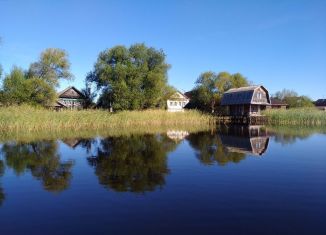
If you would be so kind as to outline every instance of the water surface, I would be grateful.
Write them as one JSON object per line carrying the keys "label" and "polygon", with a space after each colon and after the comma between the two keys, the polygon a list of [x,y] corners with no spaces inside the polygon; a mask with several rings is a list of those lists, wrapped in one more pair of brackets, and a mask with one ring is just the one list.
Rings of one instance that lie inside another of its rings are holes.
{"label": "water surface", "polygon": [[190,133],[179,130],[172,130],[165,133],[124,135],[113,137],[77,138],[19,141],[4,141],[0,145],[0,218],[1,234],[250,234],[326,234],[326,157],[325,153],[326,135],[323,131],[295,128],[223,127],[218,130]]}

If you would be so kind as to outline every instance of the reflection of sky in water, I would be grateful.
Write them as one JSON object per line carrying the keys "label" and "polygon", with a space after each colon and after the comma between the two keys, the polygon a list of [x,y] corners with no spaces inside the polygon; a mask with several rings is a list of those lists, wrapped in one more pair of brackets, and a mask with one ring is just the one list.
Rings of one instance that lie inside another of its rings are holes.
{"label": "reflection of sky in water", "polygon": [[[184,133],[179,134],[174,131],[172,137],[166,134],[156,135],[141,135],[88,139],[69,139],[38,142],[18,145],[5,143],[1,145],[0,172],[3,168],[3,174],[0,178],[0,199],[2,203],[0,210],[0,224],[5,234],[43,234],[51,228],[56,227],[64,234],[75,232],[87,234],[101,232],[118,234],[145,233],[165,234],[180,229],[189,233],[207,233],[211,231],[219,231],[223,234],[233,234],[241,230],[256,234],[294,233],[299,234],[325,234],[326,228],[322,220],[326,215],[326,161],[324,149],[326,135],[303,132],[288,131],[273,129],[266,129],[259,134],[228,127],[218,132]],[[266,143],[265,139],[269,141],[262,155],[257,155],[255,151],[250,152],[250,147],[259,149]],[[250,141],[257,138],[262,140],[259,144]],[[38,230],[34,229],[37,220]]]}

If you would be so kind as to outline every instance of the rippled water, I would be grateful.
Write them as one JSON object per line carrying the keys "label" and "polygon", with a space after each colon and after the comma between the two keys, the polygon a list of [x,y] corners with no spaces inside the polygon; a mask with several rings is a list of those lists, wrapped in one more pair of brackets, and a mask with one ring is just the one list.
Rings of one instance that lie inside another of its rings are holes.
{"label": "rippled water", "polygon": [[249,234],[326,234],[326,135],[318,131],[301,131],[297,129],[246,127],[224,127],[218,131],[191,133],[173,130],[166,133],[85,139],[77,138],[36,141],[4,141],[0,146],[0,234]]}

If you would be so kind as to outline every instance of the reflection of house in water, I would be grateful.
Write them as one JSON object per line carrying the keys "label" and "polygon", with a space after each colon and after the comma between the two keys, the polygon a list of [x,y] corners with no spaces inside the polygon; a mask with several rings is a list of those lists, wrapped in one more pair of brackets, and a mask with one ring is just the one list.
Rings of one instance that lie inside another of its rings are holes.
{"label": "reflection of house in water", "polygon": [[170,130],[171,131],[167,131],[167,136],[171,139],[177,141],[182,140],[190,134],[186,131]]}
{"label": "reflection of house in water", "polygon": [[81,140],[79,139],[64,139],[61,141],[70,147],[74,149],[75,148],[80,144]]}
{"label": "reflection of house in water", "polygon": [[223,128],[219,133],[223,146],[227,148],[231,152],[245,153],[247,154],[260,155],[264,154],[267,149],[269,141],[269,138],[265,129],[261,126],[232,126]]}

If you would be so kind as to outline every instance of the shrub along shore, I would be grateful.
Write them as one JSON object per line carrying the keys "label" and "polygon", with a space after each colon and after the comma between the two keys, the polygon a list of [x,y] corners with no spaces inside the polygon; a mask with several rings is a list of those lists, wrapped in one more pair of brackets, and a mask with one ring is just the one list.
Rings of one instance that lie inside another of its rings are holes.
{"label": "shrub along shore", "polygon": [[70,132],[96,130],[103,132],[123,132],[137,130],[149,131],[153,129],[160,129],[176,128],[186,130],[206,128],[215,125],[214,118],[212,115],[206,114],[193,110],[176,113],[171,113],[164,110],[127,111],[123,111],[115,113],[111,113],[106,110],[66,110],[58,112],[42,108],[38,108],[29,106],[14,106],[12,107],[4,107],[0,108],[0,132],[4,133],[9,132]]}

